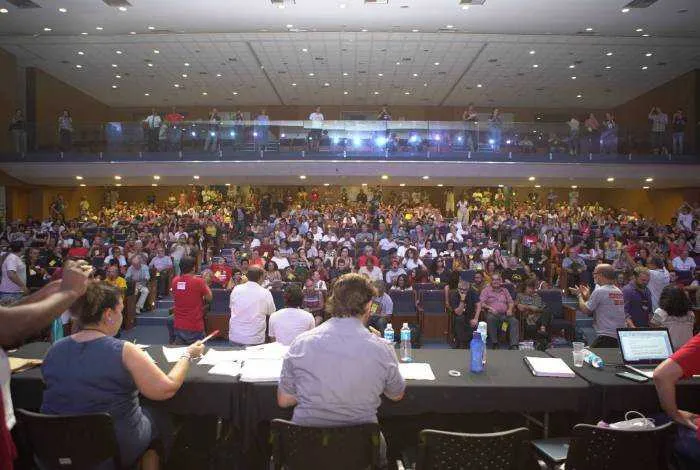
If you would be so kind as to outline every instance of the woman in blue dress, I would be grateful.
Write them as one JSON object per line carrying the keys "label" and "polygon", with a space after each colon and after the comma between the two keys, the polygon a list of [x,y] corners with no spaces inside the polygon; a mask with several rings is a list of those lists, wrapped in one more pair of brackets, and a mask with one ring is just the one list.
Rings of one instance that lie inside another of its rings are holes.
{"label": "woman in blue dress", "polygon": [[189,347],[167,375],[145,353],[134,344],[114,338],[122,323],[123,298],[118,289],[103,282],[94,282],[89,285],[85,295],[70,308],[83,327],[80,332],[56,342],[47,353],[42,366],[42,372],[46,386],[41,411],[47,414],[76,414],[108,412],[112,417],[123,466],[130,466],[141,458],[141,468],[147,470],[159,468],[159,455],[154,449],[157,442],[165,450],[171,437],[166,428],[167,419],[139,404],[139,394],[151,400],[167,400],[175,394],[183,383],[191,359],[201,356],[204,347],[199,341]]}

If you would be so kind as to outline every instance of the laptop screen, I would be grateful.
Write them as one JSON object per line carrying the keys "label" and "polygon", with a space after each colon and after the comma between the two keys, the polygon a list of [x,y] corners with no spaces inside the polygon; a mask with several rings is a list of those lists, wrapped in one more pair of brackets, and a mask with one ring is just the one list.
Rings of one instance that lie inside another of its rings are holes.
{"label": "laptop screen", "polygon": [[631,329],[618,329],[619,342],[624,362],[627,364],[656,364],[661,362],[671,356],[673,352],[669,334],[667,329],[658,329],[635,328]]}

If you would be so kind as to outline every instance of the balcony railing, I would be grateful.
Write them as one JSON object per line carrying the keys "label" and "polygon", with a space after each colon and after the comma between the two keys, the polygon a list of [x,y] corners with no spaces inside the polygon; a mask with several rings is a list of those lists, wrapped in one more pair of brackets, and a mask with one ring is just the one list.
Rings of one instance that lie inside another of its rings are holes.
{"label": "balcony railing", "polygon": [[581,125],[576,133],[566,123],[510,122],[495,124],[489,122],[435,121],[223,121],[216,123],[204,121],[183,121],[176,123],[165,123],[153,129],[143,122],[75,123],[73,130],[60,132],[55,125],[30,126],[24,134],[13,130],[10,135],[12,151],[0,156],[1,161],[65,161],[192,160],[368,159],[457,161],[464,160],[491,161],[615,162],[698,163],[700,159],[691,153],[687,140],[682,150],[673,146],[673,134],[652,134],[649,130],[620,127],[614,129],[590,130]]}

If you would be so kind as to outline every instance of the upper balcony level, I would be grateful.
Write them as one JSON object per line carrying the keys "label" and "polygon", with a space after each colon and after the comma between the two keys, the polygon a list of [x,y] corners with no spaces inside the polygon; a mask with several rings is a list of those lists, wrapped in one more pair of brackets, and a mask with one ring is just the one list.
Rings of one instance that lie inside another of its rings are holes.
{"label": "upper balcony level", "polygon": [[577,130],[568,123],[522,122],[407,121],[198,121],[160,122],[147,119],[140,122],[76,123],[71,130],[61,130],[55,125],[33,125],[24,131],[10,131],[15,152],[0,155],[0,162],[79,162],[246,161],[275,160],[322,161],[326,160],[417,161],[537,162],[603,164],[699,164],[700,160],[697,149],[688,148],[688,143],[671,132],[653,133],[648,129],[619,126],[608,128],[601,124],[599,129],[588,128],[581,122]]}

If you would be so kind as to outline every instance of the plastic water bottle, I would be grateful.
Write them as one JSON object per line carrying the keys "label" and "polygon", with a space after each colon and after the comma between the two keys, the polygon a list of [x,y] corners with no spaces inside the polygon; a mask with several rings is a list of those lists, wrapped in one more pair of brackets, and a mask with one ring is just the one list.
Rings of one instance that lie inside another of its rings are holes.
{"label": "plastic water bottle", "polygon": [[595,368],[600,369],[604,368],[604,363],[603,359],[588,349],[584,349],[583,352],[584,357],[584,361],[590,365]]}
{"label": "plastic water bottle", "polygon": [[485,347],[482,337],[479,331],[475,331],[473,334],[473,338],[470,343],[470,369],[472,373],[480,373],[484,371],[484,363],[483,359]]}
{"label": "plastic water bottle", "polygon": [[394,331],[391,323],[388,323],[385,329],[383,334],[384,338],[389,344],[393,345],[394,341]]}
{"label": "plastic water bottle", "polygon": [[401,361],[406,362],[411,362],[412,360],[411,332],[408,323],[403,323],[402,327],[400,331],[400,357]]}

